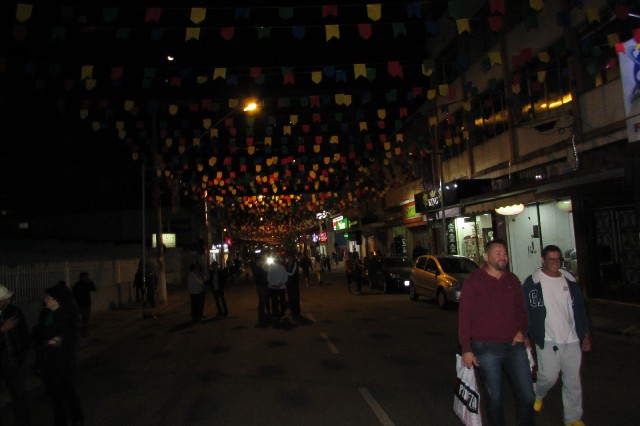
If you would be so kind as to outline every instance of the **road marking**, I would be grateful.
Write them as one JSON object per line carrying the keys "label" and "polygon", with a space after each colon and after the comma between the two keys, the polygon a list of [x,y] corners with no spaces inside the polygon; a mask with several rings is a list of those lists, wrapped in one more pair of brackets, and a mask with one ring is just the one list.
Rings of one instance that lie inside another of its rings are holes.
{"label": "road marking", "polygon": [[337,354],[340,352],[330,339],[328,335],[326,333],[322,332],[321,331],[320,335],[323,339],[330,349],[332,353]]}
{"label": "road marking", "polygon": [[365,400],[381,423],[382,425],[387,426],[394,426],[394,424],[391,420],[386,413],[366,388],[359,388],[359,391]]}

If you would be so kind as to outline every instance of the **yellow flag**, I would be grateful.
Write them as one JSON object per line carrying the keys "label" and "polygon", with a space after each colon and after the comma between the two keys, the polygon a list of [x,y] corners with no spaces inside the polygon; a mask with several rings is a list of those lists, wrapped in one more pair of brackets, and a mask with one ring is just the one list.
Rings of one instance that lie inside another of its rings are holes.
{"label": "yellow flag", "polygon": [[390,142],[385,142],[383,145],[385,151],[389,151],[391,149],[391,145]]}
{"label": "yellow flag", "polygon": [[438,86],[438,91],[440,96],[444,97],[448,97],[449,93],[449,86],[446,84],[442,84]]}
{"label": "yellow flag", "polygon": [[213,78],[214,80],[218,78],[226,79],[226,75],[227,69],[225,68],[216,68],[214,69]]}
{"label": "yellow flag", "polygon": [[340,34],[339,25],[325,25],[326,39],[327,42],[333,38],[340,39]]}
{"label": "yellow flag", "polygon": [[352,102],[352,95],[345,94],[343,97],[343,102],[345,106],[350,106]]}
{"label": "yellow flag", "polygon": [[595,7],[586,7],[584,8],[588,23],[590,24],[594,22],[600,22],[599,10]]}
{"label": "yellow flag", "polygon": [[115,128],[118,130],[123,130],[124,128],[124,121],[118,120],[115,124]]}
{"label": "yellow flag", "polygon": [[312,81],[317,84],[321,82],[322,80],[322,71],[314,71],[311,73],[312,79]]}
{"label": "yellow flag", "polygon": [[607,37],[609,45],[612,47],[615,46],[616,43],[619,43],[619,37],[618,33],[609,33]]}
{"label": "yellow flag", "polygon": [[359,78],[360,77],[365,77],[366,79],[366,65],[364,64],[354,64],[354,69],[355,79]]}
{"label": "yellow flag", "polygon": [[178,111],[178,106],[175,104],[171,104],[169,107],[169,113],[172,115],[176,115]]}
{"label": "yellow flag", "polygon": [[81,80],[85,80],[93,77],[93,73],[94,67],[93,65],[83,65],[81,69]]}
{"label": "yellow flag", "polygon": [[193,39],[195,40],[199,40],[200,36],[200,28],[198,27],[186,27],[185,41],[188,41]]}
{"label": "yellow flag", "polygon": [[283,135],[292,135],[291,126],[286,125],[288,126],[283,126]]}
{"label": "yellow flag", "polygon": [[165,139],[165,144],[167,147],[171,147],[173,143],[173,139],[172,138],[169,138]]}
{"label": "yellow flag", "polygon": [[368,126],[366,121],[361,121],[359,124],[359,129],[360,131],[364,131],[368,130]]}
{"label": "yellow flag", "polygon": [[249,155],[253,155],[255,152],[255,146],[249,146],[248,148],[247,146],[247,151]]}
{"label": "yellow flag", "polygon": [[396,133],[396,142],[402,142],[404,141],[404,137],[402,133],[398,133],[397,135]]}
{"label": "yellow flag", "polygon": [[32,4],[27,4],[19,3],[17,4],[16,15],[16,19],[18,22],[23,23],[30,19],[32,14],[33,6]]}
{"label": "yellow flag", "polygon": [[464,32],[470,33],[470,30],[469,19],[457,19],[456,21],[457,31],[458,29],[458,34],[462,34]]}
{"label": "yellow flag", "polygon": [[384,120],[386,117],[386,110],[384,109],[378,109],[377,111],[378,117],[380,120]]}
{"label": "yellow flag", "polygon": [[336,93],[335,96],[335,101],[337,105],[344,105],[344,94],[340,94]]}
{"label": "yellow flag", "polygon": [[101,127],[100,122],[96,121],[95,121],[93,122],[92,123],[92,128],[95,132],[96,131],[100,130]]}
{"label": "yellow flag", "polygon": [[315,153],[319,153],[321,148],[321,146],[317,144],[315,144],[313,148],[314,152]]}
{"label": "yellow flag", "polygon": [[429,89],[427,92],[427,98],[428,100],[432,100],[435,99],[437,93],[435,89]]}
{"label": "yellow flag", "polygon": [[367,16],[373,21],[377,21],[381,19],[381,4],[367,4]]}
{"label": "yellow flag", "polygon": [[86,119],[88,117],[88,113],[89,113],[88,109],[81,109],[79,114],[81,119]]}
{"label": "yellow flag", "polygon": [[544,0],[530,0],[530,7],[536,11],[540,11],[543,8],[544,4]]}
{"label": "yellow flag", "polygon": [[339,137],[337,135],[334,135],[330,136],[329,142],[332,144],[338,144],[339,142]]}
{"label": "yellow flag", "polygon": [[94,79],[87,79],[85,82],[85,88],[88,90],[93,90],[96,86],[97,81]]}
{"label": "yellow flag", "polygon": [[194,24],[198,24],[204,20],[206,16],[206,8],[192,8],[191,11],[190,19]]}
{"label": "yellow flag", "polygon": [[212,120],[210,118],[207,118],[203,119],[203,127],[206,129],[210,129],[212,125]]}
{"label": "yellow flag", "polygon": [[466,101],[464,102],[463,103],[463,109],[466,111],[471,111],[471,102],[467,101]]}
{"label": "yellow flag", "polygon": [[501,55],[499,51],[491,51],[493,52],[489,52],[488,54],[490,61],[491,66],[502,64],[502,60]]}
{"label": "yellow flag", "polygon": [[294,115],[290,115],[290,123],[294,125],[296,125],[298,122],[298,115],[292,114]]}
{"label": "yellow flag", "polygon": [[124,110],[128,112],[130,112],[133,110],[134,106],[135,105],[133,100],[125,100],[124,103]]}
{"label": "yellow flag", "polygon": [[203,84],[207,82],[208,81],[208,77],[206,76],[197,76],[196,79],[197,84]]}
{"label": "yellow flag", "polygon": [[550,61],[550,56],[547,51],[542,51],[538,53],[538,59],[542,62],[546,63]]}

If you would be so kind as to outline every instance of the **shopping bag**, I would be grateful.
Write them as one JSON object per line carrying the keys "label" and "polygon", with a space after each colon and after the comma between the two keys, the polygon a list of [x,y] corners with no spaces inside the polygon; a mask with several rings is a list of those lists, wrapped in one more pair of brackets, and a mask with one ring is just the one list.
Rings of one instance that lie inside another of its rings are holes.
{"label": "shopping bag", "polygon": [[456,353],[456,371],[457,375],[456,384],[454,391],[454,403],[453,408],[455,413],[466,426],[482,426],[480,410],[480,397],[474,369],[470,369],[465,367],[462,362],[462,357]]}

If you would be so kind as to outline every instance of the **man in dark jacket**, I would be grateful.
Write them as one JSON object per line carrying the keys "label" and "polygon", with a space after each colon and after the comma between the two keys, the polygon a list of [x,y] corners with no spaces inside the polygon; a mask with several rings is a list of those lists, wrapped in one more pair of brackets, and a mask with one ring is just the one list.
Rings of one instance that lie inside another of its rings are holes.
{"label": "man in dark jacket", "polygon": [[74,284],[73,289],[73,294],[77,305],[80,311],[82,321],[81,326],[82,334],[85,335],[88,329],[88,325],[91,309],[91,292],[96,292],[96,287],[93,281],[90,280],[88,272],[82,272],[79,276],[79,281]]}
{"label": "man in dark jacket", "polygon": [[214,260],[211,264],[209,278],[209,284],[211,288],[217,311],[217,316],[219,317],[228,315],[228,310],[225,295],[225,287],[227,275],[226,271],[220,268],[218,262]]}
{"label": "man in dark jacket", "polygon": [[570,273],[560,268],[562,263],[562,254],[560,248],[554,245],[549,245],[542,249],[542,268],[536,271],[525,280],[522,287],[528,313],[528,335],[535,345],[537,355],[538,369],[534,410],[542,411],[542,401],[561,373],[563,386],[562,395],[564,410],[564,424],[577,426],[584,425],[582,421],[582,392],[580,378],[582,351],[587,352],[592,349],[585,303],[580,286]]}
{"label": "man in dark jacket", "polygon": [[18,308],[10,302],[13,292],[1,284],[0,287],[0,374],[5,382],[12,398],[12,406],[17,425],[31,425],[26,392],[24,371],[22,367],[29,341],[29,330],[24,316]]}

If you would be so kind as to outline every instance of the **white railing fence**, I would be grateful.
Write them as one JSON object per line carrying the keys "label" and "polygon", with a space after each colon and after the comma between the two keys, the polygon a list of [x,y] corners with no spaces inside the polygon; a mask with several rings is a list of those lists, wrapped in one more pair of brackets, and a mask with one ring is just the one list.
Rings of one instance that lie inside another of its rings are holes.
{"label": "white railing fence", "polygon": [[60,281],[65,281],[70,287],[77,281],[81,272],[87,272],[96,285],[97,289],[93,296],[93,310],[97,311],[122,306],[132,301],[132,285],[138,264],[138,259],[121,259],[119,260],[82,261],[66,261],[62,262],[9,265],[0,264],[0,284],[4,285],[14,292],[14,303],[23,304],[41,301],[44,297],[46,288],[54,285]]}

